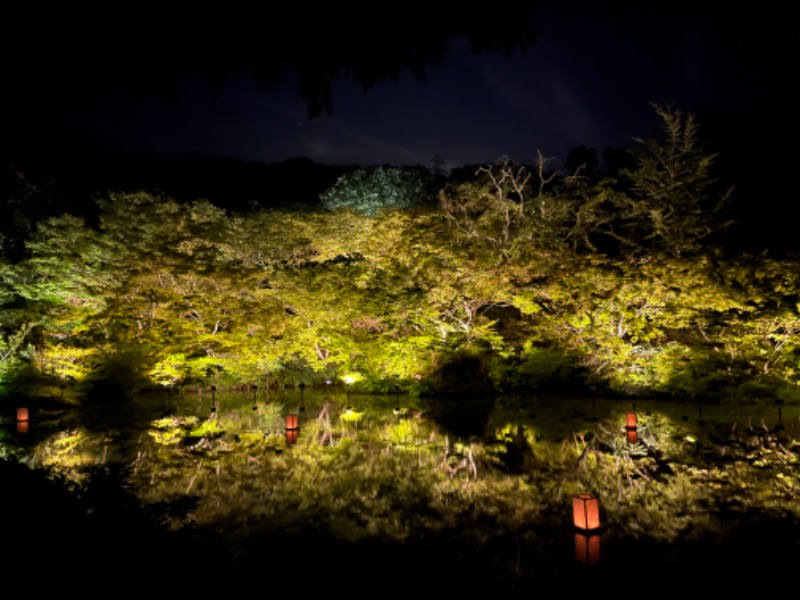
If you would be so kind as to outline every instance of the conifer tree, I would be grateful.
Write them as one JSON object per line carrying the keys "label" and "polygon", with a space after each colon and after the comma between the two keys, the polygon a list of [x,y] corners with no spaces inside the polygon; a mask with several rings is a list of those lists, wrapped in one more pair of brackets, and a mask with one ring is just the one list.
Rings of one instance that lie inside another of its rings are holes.
{"label": "conifer tree", "polygon": [[704,153],[699,140],[699,128],[694,116],[667,105],[652,104],[657,115],[661,118],[664,137],[660,139],[635,139],[641,146],[633,153],[636,164],[635,169],[626,169],[623,174],[630,182],[629,198],[625,200],[622,235],[626,240],[635,240],[643,246],[664,251],[674,256],[691,254],[699,250],[704,239],[724,224],[717,222],[717,216],[731,190],[715,198],[715,181],[710,171],[718,155]]}

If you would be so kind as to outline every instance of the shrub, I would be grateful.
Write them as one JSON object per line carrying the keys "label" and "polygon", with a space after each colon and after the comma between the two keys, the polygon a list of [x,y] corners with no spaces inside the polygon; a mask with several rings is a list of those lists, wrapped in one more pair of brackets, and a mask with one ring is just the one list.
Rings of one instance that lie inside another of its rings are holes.
{"label": "shrub", "polygon": [[320,195],[322,206],[329,210],[352,210],[372,216],[383,210],[400,210],[435,200],[435,178],[425,167],[395,167],[373,166],[365,169],[359,169],[344,175],[330,188]]}

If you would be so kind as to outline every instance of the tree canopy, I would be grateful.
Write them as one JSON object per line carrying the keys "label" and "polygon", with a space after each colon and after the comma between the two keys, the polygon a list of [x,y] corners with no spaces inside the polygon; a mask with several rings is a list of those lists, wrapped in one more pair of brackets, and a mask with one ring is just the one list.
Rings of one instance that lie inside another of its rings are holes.
{"label": "tree canopy", "polygon": [[230,213],[204,199],[182,202],[144,192],[108,192],[99,197],[96,224],[67,213],[40,220],[17,260],[0,259],[0,382],[18,382],[26,378],[105,393],[109,387],[240,385],[265,380],[282,385],[312,384],[338,379],[370,391],[401,389],[416,393],[444,390],[467,394],[584,386],[584,391],[744,398],[755,395],[786,400],[797,395],[798,272],[796,258],[779,259],[726,252],[704,233],[716,229],[715,214],[697,209],[707,198],[707,166],[712,158],[695,146],[693,119],[663,107],[656,111],[666,124],[663,139],[647,140],[634,169],[624,175],[634,184],[620,190],[604,179],[572,186],[572,176],[559,177],[505,160],[478,169],[472,180],[453,181],[438,193],[438,204],[403,200],[418,178],[388,177],[382,169],[334,182],[330,202],[312,206]]}

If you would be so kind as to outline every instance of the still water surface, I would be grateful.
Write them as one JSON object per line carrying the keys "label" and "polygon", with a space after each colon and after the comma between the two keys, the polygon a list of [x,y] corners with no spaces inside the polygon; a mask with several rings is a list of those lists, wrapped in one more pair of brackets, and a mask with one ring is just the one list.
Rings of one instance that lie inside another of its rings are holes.
{"label": "still water surface", "polygon": [[[115,409],[31,410],[28,423],[21,423],[6,409],[2,432],[2,454],[35,467],[47,467],[80,484],[92,469],[121,466],[131,493],[174,532],[198,532],[198,545],[214,539],[234,580],[244,581],[265,568],[294,577],[316,573],[322,578],[301,578],[308,589],[328,578],[401,589],[520,594],[562,586],[624,586],[625,578],[659,586],[696,586],[720,590],[766,569],[781,571],[800,559],[800,407],[770,405],[708,405],[645,400],[547,397],[509,398],[469,404],[459,400],[357,395],[334,389],[277,392],[254,389],[242,392],[147,396],[116,403]],[[599,501],[601,526],[592,532],[574,528],[573,498],[587,493]],[[635,443],[631,443],[627,418],[636,414]]]}

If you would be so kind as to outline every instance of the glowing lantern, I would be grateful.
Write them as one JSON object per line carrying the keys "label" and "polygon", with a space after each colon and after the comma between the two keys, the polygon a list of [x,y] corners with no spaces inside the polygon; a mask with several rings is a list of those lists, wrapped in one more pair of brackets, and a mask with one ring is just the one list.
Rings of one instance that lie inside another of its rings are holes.
{"label": "glowing lantern", "polygon": [[587,534],[579,532],[575,532],[574,536],[575,552],[576,560],[582,564],[591,565],[598,563],[600,559],[601,537],[599,534]]}
{"label": "glowing lantern", "polygon": [[298,419],[298,414],[287,414],[286,417],[286,427],[285,425],[286,430],[295,430],[299,428]]}
{"label": "glowing lantern", "polygon": [[299,433],[299,429],[287,429],[285,433],[286,441],[287,445],[292,445],[297,443]]}
{"label": "glowing lantern", "polygon": [[29,412],[27,408],[18,408],[17,411],[17,421],[22,422],[27,422],[29,419]]}
{"label": "glowing lantern", "polygon": [[29,427],[29,421],[25,420],[26,421],[18,421],[17,424],[16,430],[18,434],[24,434],[28,433]]}
{"label": "glowing lantern", "polygon": [[589,494],[579,494],[573,498],[573,519],[575,527],[582,530],[594,530],[600,528],[599,500]]}

